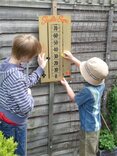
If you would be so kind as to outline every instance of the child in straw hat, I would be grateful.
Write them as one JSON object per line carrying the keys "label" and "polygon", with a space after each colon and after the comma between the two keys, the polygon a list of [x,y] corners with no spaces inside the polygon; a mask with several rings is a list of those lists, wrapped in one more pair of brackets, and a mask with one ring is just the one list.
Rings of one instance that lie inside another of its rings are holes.
{"label": "child in straw hat", "polygon": [[101,126],[100,107],[101,99],[105,86],[104,80],[108,74],[108,67],[106,63],[102,60],[100,58],[94,57],[86,61],[82,62],[81,62],[70,53],[72,52],[66,51],[64,52],[65,56],[64,57],[69,60],[73,62],[77,66],[81,69],[80,70],[81,74],[87,83],[83,88],[82,90],[75,94],[74,92],[64,77],[61,81],[62,85],[64,86],[72,102],[73,101],[77,103],[79,109],[80,123],[80,145],[79,152],[80,156],[96,156],[98,144],[99,134]]}

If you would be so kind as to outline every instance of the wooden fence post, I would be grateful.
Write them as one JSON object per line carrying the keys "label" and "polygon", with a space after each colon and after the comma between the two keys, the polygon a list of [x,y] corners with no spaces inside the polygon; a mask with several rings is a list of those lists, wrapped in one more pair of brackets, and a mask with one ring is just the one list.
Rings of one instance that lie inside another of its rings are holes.
{"label": "wooden fence post", "polygon": [[[52,152],[53,144],[52,145],[53,137],[53,111],[54,97],[54,82],[50,82],[49,87],[49,106],[48,111],[49,113],[48,117],[49,115],[48,128],[48,155],[51,156],[52,156]],[[52,0],[52,5],[51,14],[56,15],[57,15],[57,1],[56,0]]]}
{"label": "wooden fence post", "polygon": [[[107,30],[107,42],[106,47],[105,60],[108,66],[110,66],[110,56],[112,44],[112,38],[113,24],[113,20],[114,10],[113,12],[114,8],[112,6],[109,11],[108,21]],[[106,112],[106,108],[107,98],[107,86],[106,86],[103,98],[103,108],[104,112]]]}

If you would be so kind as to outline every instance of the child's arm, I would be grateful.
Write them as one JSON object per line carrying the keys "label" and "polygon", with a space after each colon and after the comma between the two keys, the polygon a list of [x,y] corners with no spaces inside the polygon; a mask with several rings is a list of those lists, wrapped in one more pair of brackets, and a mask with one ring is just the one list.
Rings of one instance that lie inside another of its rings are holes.
{"label": "child's arm", "polygon": [[17,113],[22,116],[26,116],[25,115],[27,116],[32,110],[34,106],[34,101],[33,97],[29,94],[29,88],[27,91],[27,87],[25,81],[21,79],[18,79],[14,80],[14,81],[11,88],[10,89],[11,100],[12,98],[14,102],[14,106],[12,107],[16,108],[16,113]]}
{"label": "child's arm", "polygon": [[75,94],[72,89],[69,85],[65,78],[64,77],[61,81],[62,84],[65,88],[69,97],[70,97],[71,101],[74,101]]}
{"label": "child's arm", "polygon": [[70,51],[64,51],[64,55],[66,55],[63,57],[69,60],[75,64],[75,65],[79,67],[81,62],[82,61],[80,61],[75,57],[74,57]]}

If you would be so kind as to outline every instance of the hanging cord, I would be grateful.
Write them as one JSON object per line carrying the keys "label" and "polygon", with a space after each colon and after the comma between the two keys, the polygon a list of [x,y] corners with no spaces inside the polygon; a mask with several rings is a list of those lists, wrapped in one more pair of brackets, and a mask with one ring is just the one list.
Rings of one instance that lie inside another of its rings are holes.
{"label": "hanging cord", "polygon": [[101,116],[104,123],[109,132],[111,132],[110,128],[109,128],[103,115],[102,114],[101,112]]}
{"label": "hanging cord", "polygon": [[29,63],[27,63],[26,66],[26,79],[28,83],[28,79],[29,69]]}
{"label": "hanging cord", "polygon": [[[29,63],[27,63],[26,66],[26,80],[28,84],[28,80],[29,68]],[[27,156],[27,129],[26,131],[26,156]]]}

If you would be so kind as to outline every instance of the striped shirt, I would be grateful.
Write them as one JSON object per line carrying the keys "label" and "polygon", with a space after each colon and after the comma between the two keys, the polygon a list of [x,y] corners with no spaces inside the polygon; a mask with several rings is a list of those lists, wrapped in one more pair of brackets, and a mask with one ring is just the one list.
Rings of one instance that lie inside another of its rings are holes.
{"label": "striped shirt", "polygon": [[37,68],[32,74],[27,77],[26,76],[24,73],[24,67],[23,69],[20,65],[12,64],[9,63],[9,59],[7,59],[1,64],[0,65],[0,112],[4,113],[7,118],[14,122],[18,124],[21,124],[25,123],[27,118],[32,110],[34,106],[34,101],[32,96],[28,94],[28,88],[32,86],[37,83],[39,79],[43,73],[43,69],[40,67]]}

